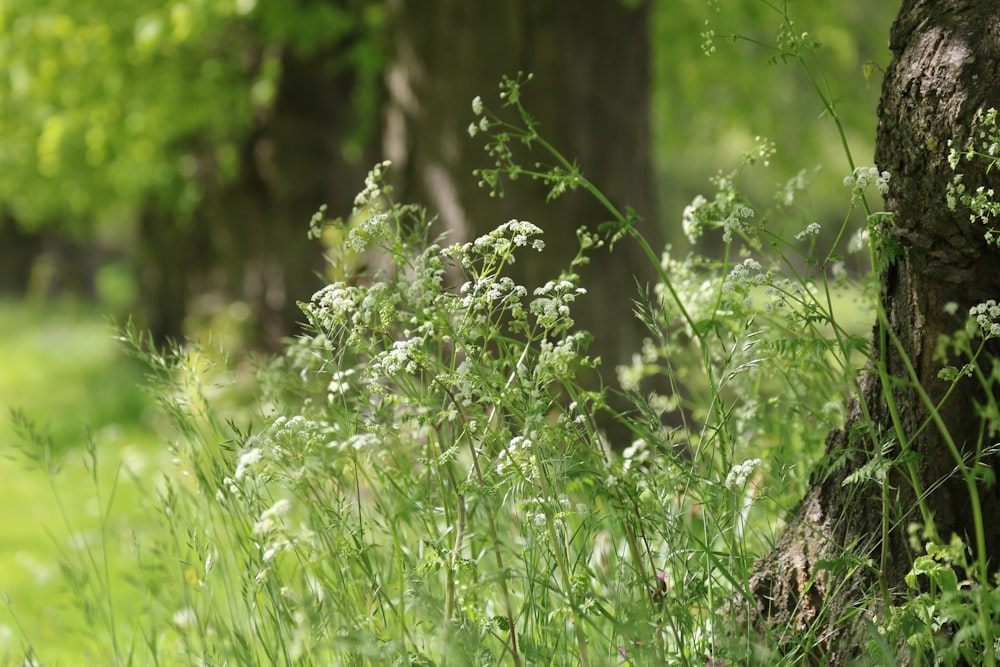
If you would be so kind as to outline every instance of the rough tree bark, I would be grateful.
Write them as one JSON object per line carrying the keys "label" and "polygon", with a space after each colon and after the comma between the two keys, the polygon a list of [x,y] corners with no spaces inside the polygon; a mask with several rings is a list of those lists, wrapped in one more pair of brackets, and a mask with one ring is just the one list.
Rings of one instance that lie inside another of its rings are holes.
{"label": "rough tree bark", "polygon": [[[917,476],[939,536],[947,542],[953,533],[974,544],[970,492],[955,471],[957,463],[910,381],[907,358],[920,384],[935,404],[941,399],[948,385],[937,374],[947,362],[934,353],[939,337],[960,329],[971,305],[1000,296],[1000,251],[984,242],[983,228],[970,224],[967,211],[946,208],[946,187],[953,175],[947,160],[949,139],[959,144],[968,136],[976,113],[1000,104],[1000,21],[991,0],[905,0],[891,32],[890,46],[894,56],[883,83],[876,154],[878,168],[892,173],[886,204],[894,223],[885,230],[902,246],[903,253],[880,278],[885,319],[876,325],[872,353],[885,363],[885,383],[872,366],[862,380],[863,403],[876,429],[856,429],[866,423],[861,404],[853,405],[844,428],[828,434],[828,460],[847,460],[847,466],[815,471],[810,488],[773,551],[758,563],[751,587],[759,619],[797,634],[811,626],[817,634],[817,656],[839,665],[858,653],[866,637],[861,623],[847,623],[864,593],[877,589],[880,577],[892,596],[905,594],[904,579],[914,559],[906,526],[921,521],[912,484],[902,468],[894,468],[885,482],[891,515],[884,517],[883,487],[875,482],[844,486],[844,478],[872,458],[895,434],[886,396],[895,399],[905,450],[915,455]],[[992,441],[977,407],[983,403],[978,383],[967,379],[939,412],[947,431],[967,458]],[[1000,560],[1000,494],[994,485],[979,484],[978,495],[986,521],[985,546],[994,568]],[[872,563],[854,570],[831,566],[847,547]],[[974,185],[997,177],[966,170],[966,182]],[[999,351],[994,347],[983,361],[987,370]],[[902,452],[898,439],[892,443],[892,456]],[[888,521],[888,539],[883,541],[883,517]],[[982,462],[997,471],[996,459]]]}
{"label": "rough tree bark", "polygon": [[[650,168],[648,3],[631,8],[616,0],[580,0],[571,6],[555,0],[507,0],[487,3],[462,0],[389,0],[394,56],[386,75],[388,95],[383,153],[394,163],[398,200],[425,204],[448,232],[449,243],[470,240],[513,218],[530,221],[544,229],[547,249],[541,258],[527,257],[513,266],[513,278],[531,288],[553,278],[575,256],[578,246],[575,231],[582,224],[593,230],[611,217],[584,192],[571,193],[546,206],[546,190],[536,183],[519,181],[509,186],[504,200],[491,199],[477,184],[471,170],[491,165],[479,139],[470,140],[466,129],[472,120],[471,101],[477,94],[496,109],[496,87],[502,76],[531,71],[535,79],[523,89],[526,108],[539,120],[541,134],[568,157],[576,160],[589,180],[599,185],[617,207],[632,206],[643,218],[656,220]],[[652,268],[632,242],[624,241],[610,253],[599,251],[581,277],[589,295],[576,311],[577,325],[595,336],[589,352],[602,357],[604,379],[614,384],[614,365],[626,362],[639,347],[645,331],[632,315],[636,284],[653,280]],[[657,228],[647,223],[642,230],[654,248],[659,246]],[[629,437],[626,431],[606,422],[618,443]]]}

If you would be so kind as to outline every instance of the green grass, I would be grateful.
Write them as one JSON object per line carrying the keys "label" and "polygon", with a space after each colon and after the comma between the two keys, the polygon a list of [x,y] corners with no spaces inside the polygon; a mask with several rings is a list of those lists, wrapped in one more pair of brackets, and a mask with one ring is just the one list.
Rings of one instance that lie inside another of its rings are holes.
{"label": "green grass", "polygon": [[[167,455],[148,420],[153,402],[141,390],[142,368],[123,354],[114,339],[114,328],[94,310],[67,301],[54,306],[2,301],[0,307],[0,476],[0,590],[9,600],[9,606],[0,606],[0,664],[9,664],[20,653],[18,624],[30,635],[34,645],[47,649],[44,657],[56,663],[77,664],[88,652],[68,639],[66,628],[83,624],[83,615],[73,607],[60,571],[60,550],[73,557],[86,553],[77,548],[81,543],[100,544],[100,520],[93,477],[84,465],[83,455],[89,432],[94,435],[99,461],[97,472],[103,494],[107,494],[120,464],[123,468],[110,518],[112,529],[142,525],[137,479],[149,478]],[[61,471],[51,480],[58,493],[58,503],[47,476],[27,463],[9,411],[18,410],[50,435]],[[115,602],[123,610],[130,608],[128,591],[119,585]]]}
{"label": "green grass", "polygon": [[[83,440],[88,428],[115,441],[140,436],[148,432],[142,423],[150,404],[140,390],[141,368],[121,354],[113,338],[113,327],[98,314],[78,304],[66,302],[53,309],[47,306],[0,302],[0,403],[6,408],[20,408],[36,421],[47,423],[57,446],[68,447]],[[0,429],[0,442],[8,446],[14,438],[8,419]]]}

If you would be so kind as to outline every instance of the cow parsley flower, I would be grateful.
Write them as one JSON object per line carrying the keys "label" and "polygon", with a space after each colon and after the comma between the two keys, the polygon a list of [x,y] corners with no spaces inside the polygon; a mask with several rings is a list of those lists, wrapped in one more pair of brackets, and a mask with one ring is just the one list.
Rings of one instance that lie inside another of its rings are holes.
{"label": "cow parsley flower", "polygon": [[253,470],[256,465],[264,458],[264,452],[262,448],[257,447],[244,452],[239,458],[236,470],[233,477],[234,481],[242,478],[248,471]]}
{"label": "cow parsley flower", "polygon": [[734,266],[725,280],[723,286],[723,291],[736,291],[745,292],[749,287],[764,285],[769,283],[771,279],[771,273],[765,272],[759,262],[751,258],[747,258],[741,263]]}
{"label": "cow parsley flower", "polygon": [[844,178],[844,186],[852,189],[852,202],[859,203],[864,193],[873,184],[880,195],[885,196],[888,192],[888,186],[891,174],[887,171],[879,172],[876,167],[856,167],[851,175]]}
{"label": "cow parsley flower", "polygon": [[370,379],[375,380],[396,375],[402,372],[415,373],[417,369],[417,357],[425,342],[423,337],[415,336],[407,339],[394,341],[391,348],[380,353],[371,361],[366,371]]}
{"label": "cow parsley flower", "polygon": [[747,482],[754,469],[762,464],[762,460],[758,458],[747,460],[742,462],[733,467],[727,476],[725,483],[725,487],[729,489],[738,489],[743,487]]}
{"label": "cow parsley flower", "polygon": [[391,164],[391,161],[384,161],[375,165],[369,172],[365,179],[365,188],[355,197],[353,215],[364,214],[365,211],[377,211],[381,210],[381,204],[380,200],[384,190],[383,183],[385,169],[386,171]]}
{"label": "cow parsley flower", "polygon": [[815,237],[821,232],[821,225],[817,222],[812,222],[802,231],[795,235],[796,240],[803,240],[811,237]]}
{"label": "cow parsley flower", "polygon": [[701,236],[704,230],[704,217],[700,213],[701,209],[708,203],[704,196],[698,194],[693,201],[684,210],[682,216],[682,228],[685,235],[691,243],[695,243]]}
{"label": "cow parsley flower", "polygon": [[749,206],[742,204],[735,204],[723,222],[723,240],[727,243],[731,242],[733,233],[734,232],[745,234],[752,232],[752,228],[749,223],[756,215],[755,211]]}
{"label": "cow parsley flower", "polygon": [[287,499],[283,498],[278,500],[269,508],[262,513],[253,528],[253,533],[259,535],[273,532],[283,525],[283,517],[287,514],[291,507],[291,501]]}
{"label": "cow parsley flower", "polygon": [[985,338],[995,338],[1000,337],[1000,304],[995,300],[991,299],[970,308],[969,315],[975,319]]}

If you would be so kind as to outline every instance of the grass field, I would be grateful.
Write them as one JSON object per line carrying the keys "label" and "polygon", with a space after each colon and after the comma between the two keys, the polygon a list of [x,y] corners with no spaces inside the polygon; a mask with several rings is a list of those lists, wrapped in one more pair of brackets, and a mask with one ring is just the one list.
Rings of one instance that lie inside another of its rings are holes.
{"label": "grass field", "polygon": [[[7,604],[0,604],[0,664],[16,664],[22,652],[22,632],[28,635],[44,664],[82,664],[88,647],[76,645],[67,630],[89,625],[91,620],[74,603],[60,569],[60,560],[88,557],[101,542],[101,505],[107,505],[108,498],[98,498],[92,473],[85,464],[86,444],[92,436],[102,494],[107,494],[115,474],[121,475],[104,532],[121,534],[123,528],[142,525],[139,480],[148,480],[169,456],[153,425],[152,401],[142,392],[142,369],[119,350],[112,325],[91,309],[72,303],[60,303],[56,307],[1,301],[0,312],[0,480],[0,590]],[[59,471],[51,476],[29,464],[10,415],[20,409],[51,441]],[[127,587],[113,586],[114,604],[122,610],[129,608]]]}

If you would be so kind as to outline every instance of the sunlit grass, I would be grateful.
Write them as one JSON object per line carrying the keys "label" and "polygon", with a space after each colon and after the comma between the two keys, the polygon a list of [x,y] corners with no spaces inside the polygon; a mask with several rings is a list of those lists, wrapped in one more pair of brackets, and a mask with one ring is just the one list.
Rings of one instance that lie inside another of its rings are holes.
{"label": "sunlit grass", "polygon": [[[94,311],[75,303],[61,303],[57,307],[0,301],[0,480],[0,591],[10,602],[0,606],[0,664],[9,664],[20,652],[17,624],[26,629],[37,647],[44,647],[46,660],[77,665],[88,649],[74,644],[65,630],[84,624],[83,614],[75,608],[60,570],[60,552],[71,559],[82,556],[81,545],[100,545],[100,511],[93,477],[83,464],[84,445],[92,434],[98,453],[97,475],[103,495],[109,493],[116,473],[121,472],[107,526],[117,547],[129,530],[144,523],[137,480],[148,479],[164,463],[165,449],[146,420],[152,404],[141,389],[142,370],[123,355],[114,340],[114,328]],[[11,410],[19,410],[50,438],[60,472],[52,479],[28,464],[11,417]],[[127,586],[122,582],[111,588],[120,612],[132,607]]]}
{"label": "sunlit grass", "polygon": [[[37,421],[48,424],[57,446],[70,446],[82,440],[88,428],[112,440],[127,440],[148,432],[141,423],[150,405],[140,388],[142,368],[121,354],[114,341],[112,325],[98,314],[78,304],[67,302],[55,307],[8,302],[0,302],[0,403],[5,409],[20,408]],[[0,442],[9,445],[13,437],[9,420],[5,418],[0,426]]]}

